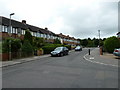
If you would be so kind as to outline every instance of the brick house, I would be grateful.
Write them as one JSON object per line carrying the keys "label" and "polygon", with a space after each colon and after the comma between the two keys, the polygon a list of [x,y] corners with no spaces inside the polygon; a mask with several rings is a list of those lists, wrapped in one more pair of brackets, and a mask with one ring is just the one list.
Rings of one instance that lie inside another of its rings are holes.
{"label": "brick house", "polygon": [[34,37],[41,37],[45,39],[47,43],[48,42],[53,43],[56,36],[56,34],[50,31],[46,28],[45,29],[37,27],[32,25],[26,24],[26,21],[25,20],[21,20],[23,21],[21,22],[15,20],[11,20],[11,31],[8,30],[10,30],[9,27],[10,29],[9,25],[10,19],[0,16],[1,23],[0,26],[1,30],[0,28],[0,36],[2,39],[3,40],[7,37],[9,37],[9,33],[8,35],[9,31],[11,33],[11,37],[16,38],[18,38],[23,39],[25,34],[25,30],[29,29],[28,30],[32,33],[30,34]]}
{"label": "brick house", "polygon": [[18,38],[23,39],[25,34],[25,30],[29,29],[28,30],[32,33],[30,34],[34,37],[40,37],[44,38],[46,42],[51,43],[55,42],[54,41],[54,39],[58,38],[61,42],[62,43],[68,45],[76,46],[76,45],[80,43],[78,40],[73,37],[68,36],[70,35],[67,36],[62,34],[63,33],[57,34],[56,34],[51,31],[47,29],[49,28],[43,28],[45,29],[41,28],[31,25],[27,24],[25,20],[22,20],[22,22],[17,21],[12,19],[11,22],[11,30],[10,32],[9,22],[10,24],[10,19],[2,16],[0,16],[0,36],[2,39],[3,41],[6,37],[10,37],[9,33],[11,33],[11,37],[16,38]]}
{"label": "brick house", "polygon": [[70,37],[68,34],[67,36],[62,34],[61,32],[60,34],[56,34],[59,36],[62,43],[62,44],[74,46],[81,44],[80,43],[78,40],[73,37]]}

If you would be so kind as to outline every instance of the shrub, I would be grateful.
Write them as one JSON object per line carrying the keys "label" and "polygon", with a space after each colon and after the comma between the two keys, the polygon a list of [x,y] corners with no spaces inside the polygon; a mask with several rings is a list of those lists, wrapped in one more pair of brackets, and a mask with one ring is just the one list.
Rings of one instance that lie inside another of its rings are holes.
{"label": "shrub", "polygon": [[24,41],[27,40],[29,41],[32,46],[33,42],[33,39],[31,34],[29,30],[26,30],[25,33],[24,37]]}
{"label": "shrub", "polygon": [[54,44],[61,44],[61,42],[57,37],[54,41]]}
{"label": "shrub", "polygon": [[116,37],[115,36],[107,38],[104,42],[104,46],[105,50],[106,51],[110,53],[114,53],[113,52],[115,48],[120,48],[120,40]]}
{"label": "shrub", "polygon": [[43,46],[44,54],[51,54],[49,53],[55,49],[55,46]]}
{"label": "shrub", "polygon": [[46,45],[42,47],[44,51],[44,54],[50,54],[50,52],[54,50],[56,47],[60,47],[64,45],[60,44],[46,44]]}
{"label": "shrub", "polygon": [[25,40],[23,44],[21,49],[23,53],[24,54],[26,55],[24,56],[28,56],[33,55],[33,50],[32,46],[28,40]]}
{"label": "shrub", "polygon": [[[2,43],[2,52],[9,52],[10,49],[11,51],[12,52],[17,52],[21,47],[21,43],[20,39],[8,38],[6,38]],[[11,49],[10,47],[11,45]]]}
{"label": "shrub", "polygon": [[67,47],[70,51],[71,49],[71,45],[64,45],[64,47]]}
{"label": "shrub", "polygon": [[45,43],[43,38],[37,37],[33,37],[33,46],[36,50],[37,49],[41,48],[44,44]]}

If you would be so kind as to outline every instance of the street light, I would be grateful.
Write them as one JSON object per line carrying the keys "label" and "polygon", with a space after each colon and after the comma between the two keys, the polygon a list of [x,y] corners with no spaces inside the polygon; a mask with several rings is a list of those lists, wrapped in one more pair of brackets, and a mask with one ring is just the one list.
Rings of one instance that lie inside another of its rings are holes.
{"label": "street light", "polygon": [[100,46],[100,30],[98,30],[99,36],[99,48]]}
{"label": "street light", "polygon": [[[10,37],[12,36],[11,29],[11,16],[15,14],[16,13],[11,13],[10,15],[9,28],[9,32],[8,33]],[[9,60],[11,60],[11,39],[9,42]]]}

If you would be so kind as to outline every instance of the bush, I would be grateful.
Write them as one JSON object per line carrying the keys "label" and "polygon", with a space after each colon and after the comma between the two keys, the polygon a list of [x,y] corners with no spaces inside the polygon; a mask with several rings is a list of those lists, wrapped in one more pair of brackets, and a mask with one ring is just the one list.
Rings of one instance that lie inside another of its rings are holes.
{"label": "bush", "polygon": [[37,37],[33,37],[33,46],[36,50],[37,49],[41,48],[44,44],[45,43],[43,38]]}
{"label": "bush", "polygon": [[104,45],[105,51],[110,52],[108,53],[113,53],[113,52],[115,48],[120,48],[120,41],[117,37],[113,36],[114,37],[110,37],[105,40]]}
{"label": "bush", "polygon": [[27,40],[25,40],[23,44],[21,49],[23,54],[26,56],[34,55],[33,54],[33,48],[29,41]]}
{"label": "bush", "polygon": [[[10,49],[11,51],[12,52],[17,52],[21,47],[21,43],[20,39],[8,38],[6,38],[2,43],[2,52],[4,53],[5,52],[9,52]],[[11,44],[11,49],[10,47]]]}
{"label": "bush", "polygon": [[44,51],[44,54],[50,54],[50,52],[54,50],[56,47],[60,47],[64,45],[60,44],[46,44],[46,45],[42,47]]}
{"label": "bush", "polygon": [[26,30],[25,33],[24,37],[24,41],[27,40],[29,41],[32,46],[33,42],[33,39],[31,34],[29,30]]}
{"label": "bush", "polygon": [[70,51],[71,49],[71,45],[64,45],[64,47],[67,47]]}
{"label": "bush", "polygon": [[61,42],[57,37],[54,41],[54,44],[61,44]]}

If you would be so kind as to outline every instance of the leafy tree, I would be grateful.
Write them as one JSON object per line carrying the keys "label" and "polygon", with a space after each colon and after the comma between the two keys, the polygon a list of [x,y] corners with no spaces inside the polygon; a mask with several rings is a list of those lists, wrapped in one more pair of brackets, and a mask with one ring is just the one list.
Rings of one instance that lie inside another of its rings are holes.
{"label": "leafy tree", "polygon": [[24,41],[28,40],[32,46],[33,42],[32,36],[29,30],[26,30],[25,33],[24,37]]}
{"label": "leafy tree", "polygon": [[54,44],[61,44],[61,42],[57,37],[54,41]]}
{"label": "leafy tree", "polygon": [[33,37],[33,47],[36,49],[38,49],[42,47],[45,43],[43,38],[37,37]]}
{"label": "leafy tree", "polygon": [[81,45],[86,47],[88,44],[88,40],[87,39],[83,39],[81,42]]}
{"label": "leafy tree", "polygon": [[92,40],[88,40],[88,42],[87,46],[89,47],[93,47],[94,45],[93,41]]}
{"label": "leafy tree", "polygon": [[[3,42],[2,45],[2,51],[5,52],[9,52],[10,49],[11,51],[12,52],[17,52],[21,47],[21,40],[19,39],[10,38],[6,38]],[[10,47],[11,45],[11,49]]]}
{"label": "leafy tree", "polygon": [[120,41],[117,37],[113,36],[114,37],[110,37],[105,40],[104,45],[106,51],[110,53],[114,53],[113,52],[115,48],[120,48]]}
{"label": "leafy tree", "polygon": [[27,40],[25,40],[23,44],[21,49],[24,54],[29,55],[33,54],[33,48],[29,41]]}
{"label": "leafy tree", "polygon": [[99,44],[99,40],[97,39],[93,39],[94,46],[97,47]]}

